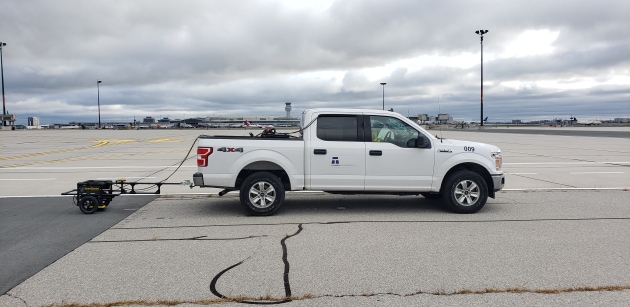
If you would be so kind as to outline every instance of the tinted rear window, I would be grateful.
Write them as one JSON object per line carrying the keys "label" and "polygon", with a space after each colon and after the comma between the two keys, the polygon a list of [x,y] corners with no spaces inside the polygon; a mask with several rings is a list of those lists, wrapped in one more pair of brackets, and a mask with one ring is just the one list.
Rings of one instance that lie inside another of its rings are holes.
{"label": "tinted rear window", "polygon": [[317,137],[322,140],[331,141],[358,141],[357,116],[324,116],[326,115],[318,117],[317,128]]}

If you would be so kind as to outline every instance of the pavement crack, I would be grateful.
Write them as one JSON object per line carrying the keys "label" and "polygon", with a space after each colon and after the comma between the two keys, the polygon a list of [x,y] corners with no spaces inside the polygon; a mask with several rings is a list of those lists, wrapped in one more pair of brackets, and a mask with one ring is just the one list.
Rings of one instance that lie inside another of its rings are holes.
{"label": "pavement crack", "polygon": [[600,217],[568,218],[544,218],[522,219],[489,219],[485,220],[481,219],[461,220],[395,220],[351,220],[341,221],[319,222],[310,222],[300,223],[296,222],[288,223],[262,223],[240,224],[218,224],[198,226],[186,226],[172,227],[168,226],[148,227],[125,227],[111,228],[109,229],[126,230],[159,229],[188,228],[221,227],[266,226],[306,225],[321,225],[344,224],[378,223],[404,224],[411,223],[483,223],[506,222],[531,222],[554,221],[583,221],[606,220],[626,220],[630,219],[630,216],[627,217],[619,216],[617,217]]}
{"label": "pavement crack", "polygon": [[292,295],[289,278],[290,268],[290,264],[288,260],[288,249],[286,245],[286,240],[299,234],[303,229],[303,225],[298,223],[298,230],[293,234],[287,235],[280,241],[283,252],[282,258],[284,265],[283,280],[285,291],[285,298],[280,299],[269,297],[262,297],[255,300],[249,300],[241,298],[230,298],[220,293],[216,288],[217,283],[221,276],[230,270],[242,264],[253,256],[251,256],[223,270],[216,275],[215,275],[210,284],[210,291],[216,296],[222,299],[237,301],[241,303],[252,304],[264,304],[262,305],[287,303],[292,301]]}
{"label": "pavement crack", "polygon": [[285,295],[287,298],[292,296],[291,291],[290,284],[289,280],[290,266],[288,259],[288,250],[286,244],[286,240],[290,238],[298,235],[303,229],[303,225],[299,223],[297,232],[296,232],[292,235],[288,235],[284,238],[281,241],[282,248],[283,250],[283,255],[282,259],[285,267],[283,276],[285,291]]}
{"label": "pavement crack", "polygon": [[[465,295],[504,294],[520,294],[529,293],[549,295],[580,292],[621,292],[630,290],[630,285],[610,285],[608,286],[590,286],[563,288],[540,288],[536,289],[532,288],[517,287],[499,288],[487,288],[476,290],[466,289],[462,289],[449,292],[441,290],[433,291],[420,291],[409,293],[380,292],[356,294],[329,294],[317,295],[307,294],[299,296],[285,298],[263,297],[245,297],[245,296],[230,298],[223,296],[219,299],[189,300],[130,300],[101,303],[89,303],[85,304],[77,303],[65,303],[47,305],[44,307],[104,307],[127,306],[174,306],[184,304],[189,304],[206,306],[220,304],[228,302],[269,305],[285,303],[293,301],[303,301],[314,300],[320,298],[349,298],[383,296],[410,297],[422,295],[448,296]],[[248,260],[248,258],[226,269],[218,274],[222,274]],[[222,295],[216,291],[215,295]]]}
{"label": "pavement crack", "polygon": [[578,187],[570,185],[559,183],[555,182],[532,177],[519,174],[510,174],[511,176],[515,176],[523,178],[531,179],[532,180],[537,181],[554,184],[566,187],[573,188],[578,188]]}
{"label": "pavement crack", "polygon": [[221,276],[232,269],[242,264],[251,258],[251,256],[223,270],[216,275],[212,280],[209,287],[210,291],[216,296],[222,299],[229,301],[233,301],[241,303],[250,304],[263,304],[261,305],[276,304],[290,302],[290,300],[284,299],[278,299],[271,297],[248,298],[244,297],[228,297],[220,293],[216,288],[217,283]]}
{"label": "pavement crack", "polygon": [[335,298],[350,297],[366,297],[388,295],[402,297],[408,297],[420,295],[452,296],[459,295],[471,295],[494,294],[503,294],[512,293],[521,294],[525,293],[544,294],[556,294],[582,292],[613,292],[630,290],[630,285],[608,285],[606,286],[587,286],[579,287],[557,288],[532,288],[518,287],[496,288],[486,288],[477,290],[463,289],[452,291],[445,291],[441,290],[433,291],[422,291],[422,290],[411,293],[399,293],[387,292],[375,293],[353,294],[345,294],[331,295],[331,294],[316,296],[309,295],[308,299],[331,297]]}
{"label": "pavement crack", "polygon": [[130,230],[153,229],[176,229],[197,228],[220,227],[230,227],[253,226],[273,226],[294,225],[301,224],[294,222],[289,222],[285,223],[246,223],[224,224],[217,224],[195,225],[173,226],[151,226],[129,227],[113,227],[109,229],[126,230]]}
{"label": "pavement crack", "polygon": [[200,236],[188,238],[161,239],[159,238],[146,239],[128,240],[98,240],[90,241],[87,243],[116,243],[139,242],[145,242],[168,241],[231,241],[251,239],[256,238],[267,237],[267,235],[261,235],[259,236],[253,236],[230,238],[209,238],[206,236]]}
{"label": "pavement crack", "polygon": [[9,293],[6,293],[5,295],[12,298],[16,299],[20,301],[24,304],[24,306],[28,307],[29,306],[27,302],[23,299],[20,297],[13,295]]}
{"label": "pavement crack", "polygon": [[251,256],[223,270],[216,275],[215,275],[210,284],[210,291],[215,295],[220,298],[225,299],[227,299],[227,297],[219,292],[216,288],[216,285],[220,277],[227,272],[233,268],[234,268],[242,264],[247,260],[251,258]]}

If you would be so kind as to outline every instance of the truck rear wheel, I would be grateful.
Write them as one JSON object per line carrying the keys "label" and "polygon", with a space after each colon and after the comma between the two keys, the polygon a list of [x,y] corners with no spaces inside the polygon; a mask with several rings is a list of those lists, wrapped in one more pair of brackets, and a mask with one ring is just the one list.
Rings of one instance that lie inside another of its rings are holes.
{"label": "truck rear wheel", "polygon": [[285,192],[284,186],[277,176],[268,172],[256,172],[247,177],[243,183],[240,190],[240,199],[241,203],[245,208],[249,214],[260,216],[271,215],[277,211],[284,202]]}
{"label": "truck rear wheel", "polygon": [[465,170],[463,171],[459,171],[448,177],[445,183],[443,192],[442,192],[446,205],[455,212],[460,213],[474,213],[480,210],[486,203],[488,196],[488,190],[487,185],[483,178],[475,172]]}

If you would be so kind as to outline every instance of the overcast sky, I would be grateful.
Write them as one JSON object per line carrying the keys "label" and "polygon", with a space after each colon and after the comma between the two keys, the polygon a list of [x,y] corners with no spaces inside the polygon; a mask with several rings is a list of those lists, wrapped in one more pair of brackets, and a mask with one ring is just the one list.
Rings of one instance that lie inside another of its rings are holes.
{"label": "overcast sky", "polygon": [[[475,30],[489,30],[483,40],[484,115],[491,121],[569,118],[572,114],[580,120],[630,117],[630,1],[608,0],[513,0],[509,1],[469,0],[430,1],[414,0],[213,1],[209,0],[157,1],[5,0],[0,11],[0,41],[7,44],[2,51],[7,112],[18,115],[18,124],[25,124],[28,116],[37,116],[45,124],[73,121],[98,122],[97,95],[100,91],[101,121],[131,122],[148,116],[182,118],[222,115],[284,115],[284,102],[293,102],[293,116],[299,116],[301,110],[315,107],[382,108],[384,83],[385,107],[405,115],[449,113],[457,120],[480,121],[481,45]],[[97,80],[103,80],[98,91]]]}

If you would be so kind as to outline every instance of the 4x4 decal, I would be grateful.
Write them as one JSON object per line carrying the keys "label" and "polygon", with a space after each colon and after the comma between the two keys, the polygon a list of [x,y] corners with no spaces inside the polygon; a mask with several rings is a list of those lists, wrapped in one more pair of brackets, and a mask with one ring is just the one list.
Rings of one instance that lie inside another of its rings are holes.
{"label": "4x4 decal", "polygon": [[234,148],[220,147],[222,148],[218,148],[217,151],[226,152],[243,152],[243,148]]}

